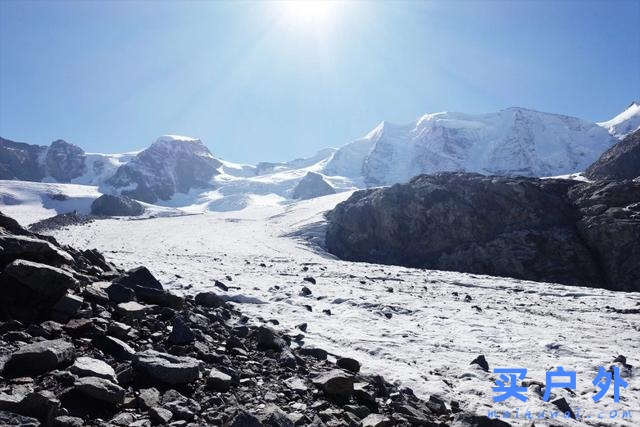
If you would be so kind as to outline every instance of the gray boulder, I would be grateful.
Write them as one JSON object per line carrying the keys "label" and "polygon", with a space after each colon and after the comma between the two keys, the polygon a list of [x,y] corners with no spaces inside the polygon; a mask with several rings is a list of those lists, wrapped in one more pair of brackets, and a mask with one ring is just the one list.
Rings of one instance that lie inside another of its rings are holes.
{"label": "gray boulder", "polygon": [[62,366],[70,364],[75,359],[75,349],[72,343],[61,339],[55,340],[47,340],[25,345],[15,352],[11,354],[5,364],[3,372],[4,375],[14,377],[26,375],[39,374],[47,372]]}
{"label": "gray boulder", "polygon": [[121,387],[106,379],[98,377],[83,377],[74,382],[74,389],[81,394],[110,404],[117,405],[122,404],[124,400],[125,390]]}
{"label": "gray boulder", "polygon": [[145,375],[162,383],[173,384],[182,384],[191,382],[197,380],[200,375],[200,366],[202,362],[196,359],[189,357],[181,357],[159,352],[154,350],[146,350],[136,354],[134,360],[134,365],[137,371]]}
{"label": "gray boulder", "polygon": [[69,369],[70,372],[80,377],[97,377],[109,380],[116,383],[116,374],[113,368],[105,362],[101,360],[89,357],[83,357],[78,357]]}
{"label": "gray boulder", "polygon": [[107,194],[103,194],[91,203],[91,212],[93,215],[106,216],[138,216],[144,213],[144,207],[138,202],[126,196],[119,196]]}
{"label": "gray boulder", "polygon": [[37,294],[58,299],[62,297],[68,289],[77,288],[79,282],[69,273],[61,269],[44,264],[19,259],[14,261],[5,268],[5,273],[21,284],[27,287]]}
{"label": "gray boulder", "polygon": [[586,170],[585,174],[589,179],[596,180],[616,180],[633,179],[640,176],[640,129],[628,135],[621,141],[617,143],[608,150],[595,162]]}
{"label": "gray boulder", "polygon": [[319,174],[314,172],[308,172],[297,184],[293,191],[292,198],[297,199],[309,199],[336,193],[335,189]]}

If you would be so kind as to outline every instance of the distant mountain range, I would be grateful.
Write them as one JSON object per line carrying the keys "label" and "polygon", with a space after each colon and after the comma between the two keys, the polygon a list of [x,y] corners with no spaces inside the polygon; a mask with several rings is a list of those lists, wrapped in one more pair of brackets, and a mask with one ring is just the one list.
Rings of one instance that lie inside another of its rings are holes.
{"label": "distant mountain range", "polygon": [[617,141],[640,127],[640,104],[634,101],[627,109],[609,121],[594,123],[568,116],[546,113],[520,108],[509,108],[498,112],[476,115],[447,112],[427,114],[407,126],[383,122],[365,136],[338,149],[327,148],[308,158],[279,163],[262,162],[256,165],[241,165],[216,158],[200,139],[171,135],[160,137],[144,151],[121,154],[86,153],[80,147],[61,140],[54,141],[50,146],[31,145],[0,138],[0,179],[69,183],[99,186],[102,192],[122,194],[147,202],[170,201],[177,193],[188,194],[195,189],[216,190],[223,196],[242,194],[276,194],[289,199],[296,193],[295,186],[309,173],[316,173],[336,190],[386,185],[406,181],[415,175],[443,171],[463,171],[502,175],[547,176],[561,175],[583,171]]}

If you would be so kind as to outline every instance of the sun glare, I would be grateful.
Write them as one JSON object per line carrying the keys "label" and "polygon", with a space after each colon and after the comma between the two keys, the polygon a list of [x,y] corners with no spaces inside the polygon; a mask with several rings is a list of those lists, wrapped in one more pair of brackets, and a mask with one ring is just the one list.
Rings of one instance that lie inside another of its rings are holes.
{"label": "sun glare", "polygon": [[308,30],[316,30],[323,29],[333,24],[338,12],[342,5],[341,1],[319,0],[290,0],[278,2],[282,10],[283,18],[292,26],[304,28]]}

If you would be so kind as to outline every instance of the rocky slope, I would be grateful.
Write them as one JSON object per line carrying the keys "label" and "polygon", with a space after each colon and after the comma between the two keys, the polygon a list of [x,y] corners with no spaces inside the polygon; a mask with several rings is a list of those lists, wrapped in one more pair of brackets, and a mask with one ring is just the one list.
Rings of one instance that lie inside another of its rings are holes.
{"label": "rocky slope", "polygon": [[633,179],[640,176],[640,129],[628,135],[621,141],[617,143],[603,154],[597,161],[587,168],[585,175],[588,178],[594,180],[608,180]]}
{"label": "rocky slope", "polygon": [[168,135],[160,138],[147,149],[142,151],[131,161],[120,167],[112,177],[105,181],[103,186],[106,192],[116,192],[149,203],[154,203],[159,199],[168,201],[176,192],[186,193],[192,188],[206,188],[212,186],[212,177],[219,173],[217,169],[222,165],[211,153],[199,139],[188,138]]}
{"label": "rocky slope", "polygon": [[44,169],[40,161],[41,156],[46,152],[46,147],[17,142],[6,139],[0,137],[0,179],[13,180],[39,181],[43,179],[45,175]]}
{"label": "rocky slope", "polygon": [[640,274],[640,182],[630,180],[615,182],[585,183],[568,180],[500,177],[461,173],[441,173],[416,177],[407,184],[378,189],[358,191],[328,214],[327,250],[343,259],[503,276],[532,280],[624,290],[639,290]]}
{"label": "rocky slope", "polygon": [[336,193],[335,189],[319,174],[314,172],[308,172],[298,183],[293,190],[292,198],[297,199],[309,199]]}
{"label": "rocky slope", "polygon": [[361,176],[367,186],[387,185],[406,181],[417,174],[445,171],[463,171],[502,175],[550,176],[582,171],[616,141],[603,127],[577,118],[519,108],[510,108],[494,113],[475,115],[449,112],[426,114],[413,123],[401,126],[383,122],[365,137],[339,149],[325,168],[326,173],[354,177]]}
{"label": "rocky slope", "polygon": [[[447,402],[435,396],[425,401],[416,397],[410,389],[394,386],[379,376],[361,374],[359,361],[330,354],[321,349],[302,345],[306,326],[301,324],[295,334],[282,335],[264,323],[256,323],[233,308],[215,292],[204,292],[192,297],[183,297],[170,293],[144,266],[123,272],[106,262],[97,251],[79,251],[58,245],[54,239],[30,233],[9,218],[1,215],[0,226],[2,271],[0,278],[4,292],[11,296],[3,299],[0,318],[0,423],[4,425],[80,426],[85,425],[223,425],[236,426],[351,425],[374,426],[399,425],[478,425],[489,422],[488,418],[460,412],[457,402]],[[495,419],[491,425],[509,425]],[[225,283],[215,282],[220,289],[226,288]]]}

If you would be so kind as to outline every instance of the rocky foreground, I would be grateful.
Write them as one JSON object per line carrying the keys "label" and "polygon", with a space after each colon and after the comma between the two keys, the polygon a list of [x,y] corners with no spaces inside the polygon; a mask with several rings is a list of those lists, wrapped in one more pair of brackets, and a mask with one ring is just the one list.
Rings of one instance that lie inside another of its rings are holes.
{"label": "rocky foreground", "polygon": [[330,354],[319,348],[291,345],[303,342],[306,325],[300,324],[296,335],[283,335],[264,324],[257,324],[229,305],[217,293],[205,292],[186,298],[167,292],[148,270],[142,267],[123,272],[108,262],[96,251],[79,251],[58,244],[55,239],[26,231],[10,218],[0,214],[0,249],[2,299],[0,305],[0,424],[70,426],[93,425],[227,425],[236,426],[349,425],[360,426],[415,425],[508,425],[503,422],[460,412],[457,403],[434,396],[425,401],[417,398],[410,389],[396,387],[377,375],[361,375],[359,361]]}

